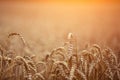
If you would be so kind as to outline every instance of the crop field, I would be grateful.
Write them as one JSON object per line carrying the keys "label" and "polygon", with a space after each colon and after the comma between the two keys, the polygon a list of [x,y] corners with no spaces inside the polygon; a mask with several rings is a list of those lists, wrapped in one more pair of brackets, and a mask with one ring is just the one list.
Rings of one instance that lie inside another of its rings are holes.
{"label": "crop field", "polygon": [[56,3],[50,2],[35,2],[31,0],[26,2],[22,1],[17,1],[1,0],[0,3],[0,80],[120,80],[120,6],[117,4],[111,4],[103,3],[105,4],[91,3],[60,3],[56,2]]}

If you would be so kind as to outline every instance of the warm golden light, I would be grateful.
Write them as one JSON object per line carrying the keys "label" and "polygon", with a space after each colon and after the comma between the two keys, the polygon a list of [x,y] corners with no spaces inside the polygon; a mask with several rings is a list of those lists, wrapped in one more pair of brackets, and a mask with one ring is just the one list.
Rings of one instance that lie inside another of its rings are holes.
{"label": "warm golden light", "polygon": [[120,80],[120,0],[0,0],[0,80]]}

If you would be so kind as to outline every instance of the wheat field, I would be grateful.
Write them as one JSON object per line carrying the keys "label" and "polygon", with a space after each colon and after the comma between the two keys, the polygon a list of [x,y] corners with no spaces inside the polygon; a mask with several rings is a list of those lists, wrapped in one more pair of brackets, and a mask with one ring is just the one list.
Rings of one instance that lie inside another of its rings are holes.
{"label": "wheat field", "polygon": [[96,2],[92,3],[87,0],[85,2],[81,0],[81,2],[75,2],[72,0],[64,2],[64,0],[59,0],[54,3],[48,1],[55,1],[53,0],[44,1],[42,0],[0,0],[0,80],[120,80],[120,5],[117,1],[117,4],[110,3],[110,4],[106,1],[108,3],[99,3],[100,0],[96,1]]}
{"label": "wheat field", "polygon": [[[8,35],[8,39],[6,41],[7,44],[10,44],[5,47],[0,46],[0,80],[120,80],[120,64],[118,61],[118,57],[116,57],[115,53],[109,48],[101,48],[99,45],[95,44],[91,45],[86,45],[84,50],[82,50],[78,52],[76,35],[75,37],[74,34],[70,33],[68,34],[67,41],[63,43],[65,44],[63,46],[56,48],[53,49],[50,54],[48,54],[41,60],[36,60],[36,55],[32,54],[28,45],[22,36],[23,35],[21,35],[17,33],[12,33]],[[15,37],[19,37],[23,45],[23,48],[19,55],[10,50],[11,42],[12,39],[10,38],[17,38]]]}

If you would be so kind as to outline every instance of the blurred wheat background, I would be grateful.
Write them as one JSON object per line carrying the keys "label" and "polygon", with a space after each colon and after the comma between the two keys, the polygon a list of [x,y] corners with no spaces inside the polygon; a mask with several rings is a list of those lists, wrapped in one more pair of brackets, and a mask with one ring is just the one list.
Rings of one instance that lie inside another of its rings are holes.
{"label": "blurred wheat background", "polygon": [[120,26],[120,8],[119,4],[111,4],[105,3],[101,4],[95,3],[62,3],[36,2],[32,2],[26,1],[28,2],[20,1],[1,1],[0,4],[0,25],[1,35],[7,34],[11,32],[17,32],[22,34],[27,40],[28,41],[32,41],[36,42],[36,41],[46,46],[50,46],[51,47],[50,45],[54,44],[54,42],[59,41],[57,42],[58,44],[60,40],[64,38],[62,37],[68,33],[68,32],[72,32],[76,34],[79,37],[80,43],[89,41],[101,43],[102,42],[107,43],[113,44],[111,43],[119,44],[119,40],[120,32],[119,34]]}
{"label": "blurred wheat background", "polygon": [[16,1],[12,0],[14,1],[0,1],[0,39],[2,44],[6,36],[7,35],[12,32],[16,32],[22,34],[25,39],[28,43],[33,45],[34,48],[35,46],[35,51],[46,52],[46,50],[50,51],[53,48],[58,46],[59,45],[63,45],[62,41],[64,41],[66,36],[68,32],[71,32],[76,34],[78,38],[78,46],[82,49],[84,45],[89,43],[90,44],[96,43],[103,46],[106,45],[110,47],[116,51],[117,52],[119,52],[119,48],[120,42],[119,43],[120,37],[120,8],[119,4],[109,3],[96,3],[98,2],[93,3],[87,2],[89,3],[82,3],[78,2],[74,3],[68,3],[60,2],[62,3],[57,2],[31,1]]}

